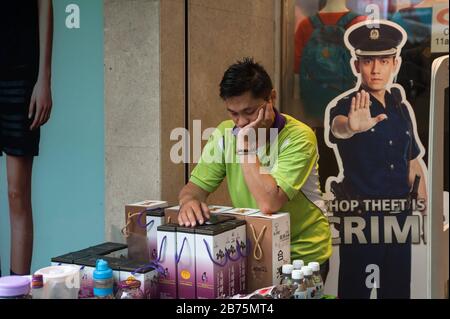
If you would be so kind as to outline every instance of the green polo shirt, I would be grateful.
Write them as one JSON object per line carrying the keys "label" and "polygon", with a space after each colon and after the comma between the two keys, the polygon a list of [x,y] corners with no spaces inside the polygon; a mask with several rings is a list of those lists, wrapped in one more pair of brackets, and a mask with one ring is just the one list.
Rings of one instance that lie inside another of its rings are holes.
{"label": "green polo shirt", "polygon": [[[276,181],[279,187],[285,192],[289,199],[280,211],[290,213],[291,236],[291,260],[302,259],[307,263],[313,261],[322,263],[328,260],[332,253],[330,228],[325,212],[325,206],[319,186],[317,141],[314,133],[307,125],[287,115],[283,114],[286,119],[286,125],[267,145],[258,149],[258,157],[261,163]],[[228,184],[228,190],[234,207],[245,208],[258,208],[257,202],[247,187],[239,160],[236,155],[236,138],[232,133],[233,121],[229,120],[221,123],[210,137],[202,152],[201,158],[191,174],[190,181],[209,193],[214,192],[226,176]]]}

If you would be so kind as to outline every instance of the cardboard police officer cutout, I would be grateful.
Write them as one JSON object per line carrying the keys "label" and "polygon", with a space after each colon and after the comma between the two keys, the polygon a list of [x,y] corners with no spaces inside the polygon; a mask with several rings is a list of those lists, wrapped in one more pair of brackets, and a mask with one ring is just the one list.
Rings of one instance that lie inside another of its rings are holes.
{"label": "cardboard police officer cutout", "polygon": [[325,117],[325,142],[334,150],[339,168],[339,176],[327,178],[326,195],[329,200],[330,221],[334,234],[334,265],[339,262],[338,273],[328,276],[338,278],[336,294],[341,298],[411,298],[412,244],[418,244],[425,240],[421,237],[423,228],[422,215],[426,209],[426,167],[423,159],[424,149],[418,137],[415,116],[412,108],[406,99],[403,87],[394,83],[401,64],[401,50],[407,39],[405,31],[398,24],[383,20],[368,20],[354,25],[347,30],[344,36],[344,42],[352,56],[350,63],[354,74],[358,80],[355,88],[341,94],[331,101],[327,107]]}

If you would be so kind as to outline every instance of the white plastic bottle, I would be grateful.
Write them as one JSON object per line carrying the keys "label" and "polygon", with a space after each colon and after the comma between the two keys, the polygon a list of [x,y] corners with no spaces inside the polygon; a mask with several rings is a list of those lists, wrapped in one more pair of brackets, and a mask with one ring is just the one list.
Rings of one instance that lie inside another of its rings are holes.
{"label": "white plastic bottle", "polygon": [[296,299],[306,299],[307,295],[307,293],[304,282],[304,276],[301,270],[295,269],[292,273],[293,286],[294,290],[293,291],[293,298]]}
{"label": "white plastic bottle", "polygon": [[282,277],[281,282],[280,284],[275,286],[272,291],[271,294],[274,299],[287,299],[291,298],[292,294],[292,279],[291,274],[292,276],[293,265],[291,264],[286,264],[282,266]]}
{"label": "white plastic bottle", "polygon": [[317,262],[311,262],[307,265],[312,269],[313,273],[312,278],[316,287],[316,299],[321,299],[323,295],[324,286],[322,276],[321,278],[320,269],[320,264]]}
{"label": "white plastic bottle", "polygon": [[314,282],[312,278],[312,273],[313,273],[311,268],[307,266],[303,266],[301,270],[304,276],[304,282],[307,294],[307,299],[316,299],[316,288]]}
{"label": "white plastic bottle", "polygon": [[303,260],[297,259],[299,260],[295,260],[291,263],[293,264],[293,269],[296,270],[301,270],[301,269],[304,265],[304,264]]}
{"label": "white plastic bottle", "polygon": [[282,277],[281,284],[288,285],[292,285],[292,277],[293,265],[291,264],[286,264],[282,266]]}

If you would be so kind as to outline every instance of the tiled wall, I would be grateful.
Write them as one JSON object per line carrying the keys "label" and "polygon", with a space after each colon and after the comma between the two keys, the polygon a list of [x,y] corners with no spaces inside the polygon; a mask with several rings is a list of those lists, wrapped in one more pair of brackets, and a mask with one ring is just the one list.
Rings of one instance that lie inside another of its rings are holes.
{"label": "tiled wall", "polygon": [[161,132],[160,107],[160,50],[159,13],[160,1],[154,0],[104,0],[105,28],[104,42],[105,58],[105,171],[106,175],[105,190],[105,232],[107,240],[122,241],[120,229],[124,224],[124,207],[125,203],[148,199],[157,199],[161,197],[160,184],[160,136]]}
{"label": "tiled wall", "polygon": [[[176,141],[170,141],[170,133],[175,127],[185,127],[185,15],[184,0],[105,0],[105,145],[106,149],[105,160],[106,179],[105,188],[105,217],[106,239],[121,241],[120,228],[125,223],[123,208],[125,203],[145,199],[162,199],[176,204],[178,193],[185,181],[184,164],[173,164],[170,159],[170,151]],[[202,119],[202,129],[214,127],[227,117],[224,105],[219,96],[219,83],[226,68],[238,59],[250,55],[265,66],[270,75],[274,76],[274,29],[274,0],[190,0],[188,5],[189,39],[188,77],[189,81],[188,119],[190,128],[193,120]],[[229,197],[223,184],[209,202],[219,204],[229,204]]]}
{"label": "tiled wall", "polygon": [[[191,0],[189,10],[189,26],[190,30],[189,45],[190,70],[189,77],[190,85],[189,116],[190,124],[194,120],[202,119],[202,129],[215,126],[228,117],[223,101],[219,98],[219,84],[224,72],[228,66],[245,56],[253,56],[255,60],[263,64],[273,79],[274,71],[274,40],[275,36],[274,7],[274,0],[222,0],[218,1],[202,0]],[[210,203],[225,204],[230,204],[227,188],[224,183],[210,198]]]}

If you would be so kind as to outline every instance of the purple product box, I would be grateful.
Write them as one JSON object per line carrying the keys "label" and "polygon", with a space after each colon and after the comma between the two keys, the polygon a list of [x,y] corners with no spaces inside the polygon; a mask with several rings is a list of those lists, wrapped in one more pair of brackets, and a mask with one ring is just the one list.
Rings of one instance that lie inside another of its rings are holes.
{"label": "purple product box", "polygon": [[142,291],[146,299],[159,299],[159,286],[158,279],[159,279],[157,271],[152,267],[145,263],[130,260],[121,267],[120,274],[120,282],[128,279],[131,277],[141,282],[140,290]]}
{"label": "purple product box", "polygon": [[178,299],[196,299],[196,271],[195,228],[185,227],[177,227],[177,273]]}
{"label": "purple product box", "polygon": [[175,299],[178,297],[177,292],[177,267],[176,263],[177,243],[177,230],[178,224],[167,224],[157,227],[157,240],[158,246],[159,264],[163,273],[160,274],[159,279],[159,283],[160,299]]}
{"label": "purple product box", "polygon": [[236,277],[237,273],[237,265],[239,258],[237,251],[235,242],[236,238],[236,227],[234,221],[229,221],[222,224],[222,226],[231,228],[226,232],[226,239],[225,244],[227,255],[226,274],[225,278],[228,288],[224,293],[228,296],[233,296],[236,294],[237,290],[236,291],[238,281]]}
{"label": "purple product box", "polygon": [[247,278],[246,274],[247,270],[247,253],[248,255],[247,247],[247,243],[246,224],[245,220],[236,220],[235,225],[236,223],[236,243],[237,249],[239,253],[239,262],[237,263],[238,271],[238,284],[237,293],[241,294],[246,293],[247,289]]}
{"label": "purple product box", "polygon": [[94,286],[93,275],[96,266],[96,262],[99,258],[107,261],[109,266],[113,271],[113,276],[114,284],[113,288],[114,294],[117,292],[119,280],[120,268],[124,260],[120,259],[102,256],[91,256],[86,258],[76,259],[75,264],[80,266],[80,272],[81,282],[79,294],[80,299],[88,298],[92,298],[94,296],[93,291]]}
{"label": "purple product box", "polygon": [[225,225],[222,223],[196,228],[195,234],[196,256],[196,266],[197,296],[198,299],[214,299],[225,296],[228,290],[228,280],[227,267],[228,259],[226,255],[226,242],[229,230],[235,226]]}
{"label": "purple product box", "polygon": [[146,223],[147,239],[148,247],[149,251],[150,261],[154,261],[157,260],[157,251],[158,247],[157,242],[157,228],[165,223],[165,215],[164,208],[156,208],[146,212]]}
{"label": "purple product box", "polygon": [[234,270],[231,274],[234,274],[234,280],[230,279],[230,286],[233,282],[234,286],[234,290],[230,289],[230,296],[237,294],[245,293],[247,289],[246,284],[247,251],[246,250],[246,224],[245,220],[239,220],[232,220],[230,223],[234,224],[235,228],[232,235],[232,243],[230,246],[229,251],[230,259],[232,263]]}

